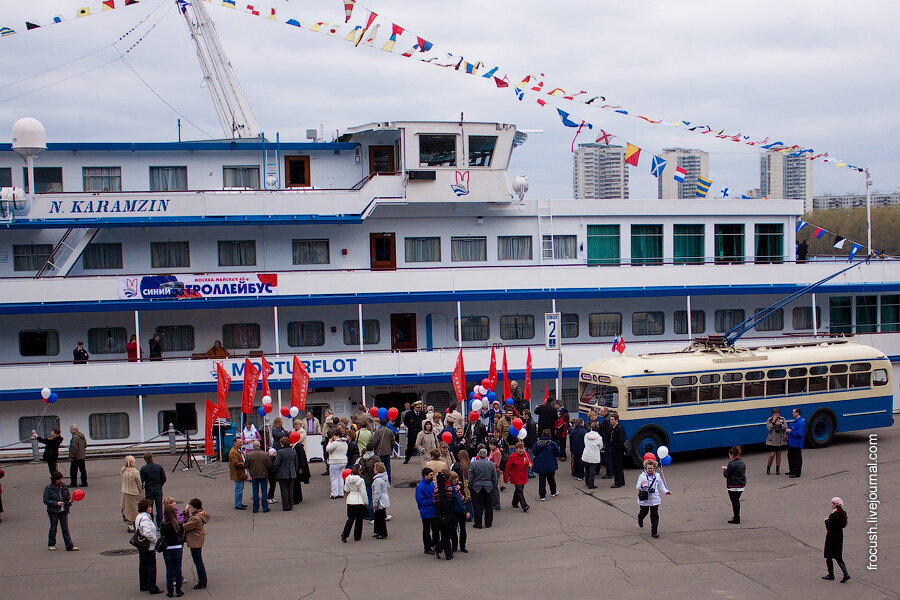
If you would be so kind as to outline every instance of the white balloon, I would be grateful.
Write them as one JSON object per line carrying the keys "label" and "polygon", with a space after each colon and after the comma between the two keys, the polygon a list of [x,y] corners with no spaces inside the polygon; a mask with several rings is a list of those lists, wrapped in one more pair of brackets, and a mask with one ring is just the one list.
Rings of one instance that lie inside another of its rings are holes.
{"label": "white balloon", "polygon": [[41,396],[44,400],[48,399],[51,393],[51,389],[49,387],[45,387],[41,389]]}
{"label": "white balloon", "polygon": [[480,411],[482,408],[483,404],[481,400],[473,400],[472,403],[472,410],[476,411]]}
{"label": "white balloon", "polygon": [[669,449],[665,446],[659,446],[657,453],[658,459],[662,459],[669,455]]}
{"label": "white balloon", "polygon": [[300,412],[299,408],[293,405],[290,409],[290,413],[291,417],[295,417],[294,418],[298,416]]}
{"label": "white balloon", "polygon": [[264,395],[262,398],[263,405],[264,404],[270,404],[272,403],[272,399],[270,395]]}
{"label": "white balloon", "polygon": [[483,396],[485,396],[488,392],[487,388],[483,386],[479,385],[478,388],[479,393]]}
{"label": "white balloon", "polygon": [[523,428],[518,432],[517,437],[518,439],[523,440],[527,437],[527,431]]}

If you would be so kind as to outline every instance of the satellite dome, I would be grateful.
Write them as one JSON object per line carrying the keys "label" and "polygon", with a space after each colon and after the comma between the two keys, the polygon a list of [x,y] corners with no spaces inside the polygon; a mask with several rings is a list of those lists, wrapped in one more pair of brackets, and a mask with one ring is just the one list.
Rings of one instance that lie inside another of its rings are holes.
{"label": "satellite dome", "polygon": [[46,134],[44,126],[36,119],[29,117],[24,117],[15,122],[12,128],[12,149],[23,155],[34,155],[46,149]]}

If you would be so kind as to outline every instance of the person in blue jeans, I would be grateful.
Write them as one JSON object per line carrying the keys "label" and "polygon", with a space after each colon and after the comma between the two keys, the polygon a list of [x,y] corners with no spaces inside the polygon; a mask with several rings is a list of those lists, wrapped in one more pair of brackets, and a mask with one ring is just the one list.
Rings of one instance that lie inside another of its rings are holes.
{"label": "person in blue jeans", "polygon": [[160,528],[160,534],[165,542],[165,549],[163,555],[166,572],[166,588],[168,597],[183,596],[182,585],[183,578],[182,571],[182,563],[184,539],[184,529],[182,524],[178,519],[176,508],[173,503],[165,506],[165,519]]}
{"label": "person in blue jeans", "polygon": [[234,510],[245,510],[246,506],[243,502],[243,493],[247,476],[244,457],[236,444],[232,446],[228,455],[230,474],[230,478],[234,483]]}
{"label": "person in blue jeans", "polygon": [[431,468],[426,467],[422,469],[422,479],[416,487],[415,498],[422,522],[422,537],[425,554],[434,555],[440,540],[439,530],[434,520],[435,514],[433,497],[434,489],[434,474]]}
{"label": "person in blue jeans", "polygon": [[253,449],[245,459],[245,463],[249,475],[252,479],[252,508],[254,513],[258,513],[261,505],[264,513],[269,512],[267,494],[269,467],[271,460],[270,456],[264,451],[260,449],[260,445],[259,441],[253,441]]}
{"label": "person in blue jeans", "polygon": [[551,496],[558,496],[555,474],[558,468],[558,464],[557,459],[561,456],[562,452],[556,442],[551,439],[551,432],[548,428],[542,431],[541,437],[535,444],[533,448],[534,458],[533,470],[539,475],[539,497],[542,502],[546,500],[546,487],[549,482]]}
{"label": "person in blue jeans", "polygon": [[787,433],[788,439],[788,450],[789,478],[797,478],[801,477],[802,465],[802,449],[804,444],[805,428],[805,420],[801,416],[801,409],[797,407],[793,409],[793,416],[794,420],[790,429]]}

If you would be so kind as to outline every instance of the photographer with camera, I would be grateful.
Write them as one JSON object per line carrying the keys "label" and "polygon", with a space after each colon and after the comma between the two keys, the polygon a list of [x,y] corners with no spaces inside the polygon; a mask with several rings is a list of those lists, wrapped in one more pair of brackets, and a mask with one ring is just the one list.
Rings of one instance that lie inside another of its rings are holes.
{"label": "photographer with camera", "polygon": [[654,539],[659,537],[658,532],[659,515],[658,511],[661,500],[661,494],[669,495],[671,494],[664,480],[657,471],[658,467],[656,461],[648,459],[643,462],[644,469],[638,478],[636,485],[638,492],[638,503],[640,507],[638,517],[638,525],[642,528],[644,519],[649,511],[651,524],[651,535]]}

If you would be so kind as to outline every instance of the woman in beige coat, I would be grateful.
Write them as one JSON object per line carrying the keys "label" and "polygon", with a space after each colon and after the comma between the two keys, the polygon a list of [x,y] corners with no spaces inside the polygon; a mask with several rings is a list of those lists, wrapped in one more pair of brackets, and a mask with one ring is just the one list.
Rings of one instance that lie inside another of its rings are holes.
{"label": "woman in beige coat", "polygon": [[423,466],[430,458],[430,451],[438,447],[439,439],[434,429],[432,421],[423,421],[423,428],[416,437],[415,446],[420,455]]}
{"label": "woman in beige coat", "polygon": [[121,490],[122,494],[121,507],[123,519],[127,525],[129,532],[134,532],[134,523],[139,510],[137,508],[139,500],[143,497],[143,488],[139,472],[135,466],[135,458],[130,455],[125,457],[124,465],[121,470]]}

